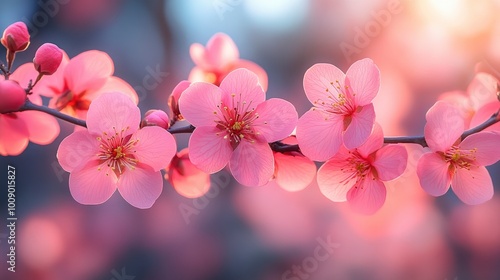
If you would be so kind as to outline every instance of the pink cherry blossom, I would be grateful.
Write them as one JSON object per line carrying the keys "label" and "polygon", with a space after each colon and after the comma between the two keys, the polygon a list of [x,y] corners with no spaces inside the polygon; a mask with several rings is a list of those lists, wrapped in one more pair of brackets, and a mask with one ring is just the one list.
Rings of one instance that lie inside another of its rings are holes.
{"label": "pink cherry blossom", "polygon": [[51,75],[57,70],[60,65],[63,58],[63,52],[59,47],[54,44],[50,43],[46,43],[39,47],[35,54],[33,61],[35,69],[41,74],[46,75]]}
{"label": "pink cherry blossom", "polygon": [[87,118],[87,130],[76,131],[62,141],[57,152],[58,161],[64,170],[70,172],[69,184],[70,192],[75,200],[83,204],[99,204],[108,200],[117,188],[126,201],[137,208],[147,208],[151,207],[162,191],[163,181],[160,170],[169,164],[176,151],[176,145],[174,137],[164,129],[156,126],[149,126],[139,129],[140,117],[139,108],[123,93],[112,92],[103,95],[95,99],[89,107]]}
{"label": "pink cherry blossom", "polygon": [[468,136],[461,142],[460,137],[464,131],[464,121],[459,109],[443,101],[438,101],[426,114],[427,123],[424,130],[425,139],[431,151],[423,155],[418,161],[417,172],[422,188],[428,193],[434,196],[442,196],[451,187],[460,200],[468,204],[478,204],[489,200],[493,195],[493,186],[491,178],[485,166],[490,165],[500,160],[500,151],[497,146],[500,141],[500,134],[492,132],[481,132]]}
{"label": "pink cherry blossom", "polygon": [[268,79],[265,70],[253,62],[239,58],[239,52],[237,47],[233,40],[227,35],[223,33],[217,33],[210,39],[205,47],[198,43],[191,44],[190,53],[192,59],[196,65],[191,71],[189,77],[189,82],[197,82],[201,81],[211,83],[218,86],[228,73],[239,68],[245,68],[257,74],[259,83],[266,92],[268,84]]}
{"label": "pink cherry blossom", "polygon": [[[13,156],[21,154],[26,148],[30,141],[40,145],[46,145],[52,143],[59,134],[60,130],[59,124],[55,118],[45,113],[36,111],[24,111],[14,113],[0,114],[0,154],[3,156]],[[17,82],[20,86],[27,87],[30,80],[35,80],[39,73],[34,68],[32,63],[27,63],[20,66],[10,75],[9,80]],[[38,105],[42,105],[42,100],[40,96],[35,93],[27,96],[31,102]],[[23,100],[27,97],[23,89]],[[0,75],[0,80],[3,81],[3,75]]]}
{"label": "pink cherry blossom", "polygon": [[[274,152],[274,157],[275,167],[274,178],[279,186],[284,189],[291,192],[299,191],[305,188],[314,180],[316,173],[316,166],[313,161],[312,161],[298,152],[287,152],[283,153],[279,152]],[[297,143],[295,136],[290,136],[281,141],[282,143],[292,145],[298,144]]]}
{"label": "pink cherry blossom", "polygon": [[84,119],[90,104],[95,98],[106,92],[114,91],[121,92],[127,96],[136,104],[138,103],[138,96],[134,89],[125,81],[113,75],[114,69],[114,65],[112,60],[106,53],[96,50],[92,50],[81,53],[70,60],[65,52],[62,61],[56,72],[52,75],[43,77],[33,90],[35,93],[52,98],[50,101],[49,106],[69,115]]}
{"label": "pink cherry blossom", "polygon": [[259,83],[257,75],[246,69],[237,69],[227,75],[219,87],[209,83],[203,82],[194,83],[184,91],[179,101],[180,111],[186,120],[196,127],[189,141],[189,157],[193,164],[205,172],[210,173],[218,172],[228,164],[231,172],[237,181],[244,185],[253,186],[265,185],[271,178],[274,172],[274,161],[272,151],[268,143],[280,140],[290,135],[296,124],[298,114],[292,104],[287,101],[275,98],[266,101],[264,92]]}
{"label": "pink cherry blossom", "polygon": [[141,127],[146,126],[158,126],[164,129],[168,129],[170,126],[170,121],[168,116],[167,113],[161,110],[154,109],[146,112],[143,120],[141,123]]}
{"label": "pink cherry blossom", "polygon": [[1,44],[5,46],[9,52],[13,53],[22,51],[26,50],[30,43],[30,36],[26,24],[23,22],[15,22],[7,27],[4,31],[1,39],[0,40]]}
{"label": "pink cherry blossom", "polygon": [[335,155],[343,143],[349,149],[357,148],[366,141],[370,134],[375,120],[375,114],[372,101],[378,92],[380,84],[380,75],[377,67],[370,58],[354,62],[345,74],[336,67],[330,64],[316,64],[307,70],[304,77],[304,89],[307,97],[314,107],[300,118],[297,127],[297,138],[303,154],[313,160],[324,161]]}
{"label": "pink cherry blossom", "polygon": [[189,159],[189,151],[187,148],[180,151],[172,160],[168,168],[165,177],[179,194],[189,198],[194,198],[202,196],[210,189],[210,175],[202,171],[193,164]]}
{"label": "pink cherry blossom", "polygon": [[377,124],[375,124],[372,132],[366,142],[356,149],[349,150],[343,145],[337,154],[329,160],[318,170],[317,179],[320,190],[326,197],[333,201],[338,202],[347,201],[355,211],[366,214],[372,214],[382,207],[386,198],[386,189],[384,181],[388,181],[393,180],[402,175],[406,168],[408,156],[408,154],[404,146],[400,145],[391,145],[383,146],[383,133],[381,127]]}

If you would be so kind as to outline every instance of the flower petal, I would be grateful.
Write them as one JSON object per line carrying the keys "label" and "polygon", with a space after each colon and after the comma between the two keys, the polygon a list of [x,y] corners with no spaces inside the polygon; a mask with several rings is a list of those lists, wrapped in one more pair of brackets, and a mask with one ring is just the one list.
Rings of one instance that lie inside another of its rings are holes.
{"label": "flower petal", "polygon": [[56,156],[61,166],[65,171],[69,172],[73,172],[74,170],[87,164],[91,158],[97,159],[96,155],[99,151],[99,142],[97,141],[95,136],[93,136],[85,130],[81,130],[83,131],[78,131],[71,134],[61,141]]}
{"label": "flower petal", "polygon": [[127,96],[137,105],[139,101],[138,95],[133,87],[125,81],[120,78],[115,76],[112,76],[107,78],[103,86],[94,91],[87,91],[85,97],[89,100],[93,100],[104,93],[109,92],[119,92],[124,94]]}
{"label": "flower petal", "polygon": [[337,155],[335,158],[324,163],[319,169],[317,173],[317,180],[319,188],[322,194],[332,201],[337,202],[342,202],[347,200],[347,194],[351,188],[355,185],[357,179],[356,177],[352,178],[353,174],[345,171],[344,169],[346,165],[346,163],[343,158],[337,158]]}
{"label": "flower petal", "polygon": [[364,180],[362,180],[358,186],[351,188],[347,195],[347,199],[352,209],[357,212],[368,215],[373,214],[380,209],[383,205],[385,201],[386,197],[386,189],[384,184],[380,181],[375,179],[368,175]]}
{"label": "flower petal", "polygon": [[418,175],[421,187],[429,194],[433,196],[440,196],[446,193],[450,186],[451,180],[451,176],[449,172],[449,164],[445,162],[443,158],[439,154],[430,152],[423,155],[419,160],[417,164],[417,175]]}
{"label": "flower petal", "polygon": [[274,160],[273,153],[267,142],[263,141],[257,141],[251,142],[243,140],[234,151],[229,162],[229,167],[235,179],[241,184],[247,186],[261,186],[269,182],[273,176],[274,170]]}
{"label": "flower petal", "polygon": [[482,166],[475,168],[471,168],[470,170],[464,169],[458,169],[456,172],[451,184],[453,190],[460,200],[467,204],[474,205],[479,204],[485,202],[489,200],[493,197],[494,191],[492,180],[486,168]]}
{"label": "flower petal", "polygon": [[211,183],[210,180],[210,175],[202,171],[193,164],[189,159],[189,153],[187,147],[178,153],[176,158],[172,162],[168,169],[168,180],[178,193],[189,198],[196,198],[204,195],[210,188]]}
{"label": "flower petal", "polygon": [[216,127],[197,127],[192,134],[189,141],[189,158],[193,164],[203,171],[211,174],[219,171],[226,166],[230,159],[233,150],[230,144],[229,140],[223,138],[224,134]]}
{"label": "flower petal", "polygon": [[230,64],[237,60],[239,57],[239,52],[237,47],[233,40],[227,34],[221,33],[217,33],[211,37],[211,38],[207,43],[205,50],[205,56],[206,60],[211,67],[218,70],[222,70]]}
{"label": "flower petal", "polygon": [[311,160],[301,155],[286,154],[280,153],[274,153],[276,181],[279,186],[290,192],[299,191],[307,187],[313,180],[316,174],[316,166]]}
{"label": "flower petal", "polygon": [[375,152],[381,148],[383,146],[384,142],[384,137],[383,133],[382,128],[378,123],[374,123],[372,131],[367,140],[362,145],[357,148],[357,150],[361,156],[365,157],[363,158],[368,158],[369,155]]}
{"label": "flower petal", "polygon": [[232,66],[231,69],[245,68],[250,71],[254,73],[258,76],[258,81],[264,92],[266,92],[268,88],[268,77],[266,72],[262,67],[255,63],[254,62],[242,59],[238,59]]}
{"label": "flower petal", "polygon": [[222,92],[222,100],[225,105],[234,108],[249,108],[249,110],[256,107],[261,103],[265,101],[265,94],[259,82],[258,77],[256,74],[244,68],[239,68],[229,73],[220,84],[220,88]]}
{"label": "flower petal", "polygon": [[90,105],[87,115],[87,123],[88,131],[92,134],[99,135],[106,133],[109,135],[114,135],[124,130],[124,136],[132,134],[138,129],[141,118],[139,109],[132,101],[129,97],[121,93],[115,92],[107,93],[95,99]]}
{"label": "flower petal", "polygon": [[362,106],[370,104],[378,92],[380,87],[380,72],[378,68],[375,64],[371,59],[365,58],[357,61],[351,65],[346,74],[347,78],[346,84],[350,87],[352,95],[355,101],[355,105]]}
{"label": "flower petal", "polygon": [[205,47],[202,45],[198,43],[194,43],[190,45],[190,50],[189,50],[191,58],[196,65],[204,69],[210,69],[210,66],[206,59],[205,54]]}
{"label": "flower petal", "polygon": [[36,71],[33,63],[25,63],[20,66],[10,75],[9,79],[15,81],[24,88],[26,88],[31,80],[34,82],[38,76],[38,72]]}
{"label": "flower petal", "polygon": [[60,130],[59,124],[55,118],[51,116],[41,112],[35,111],[26,111],[19,115],[19,117],[24,120],[29,132],[29,140],[34,143],[42,145],[46,145],[52,143],[56,139],[59,134]]}
{"label": "flower petal", "polygon": [[221,99],[221,90],[215,85],[203,82],[197,82],[192,84],[183,92],[179,100],[179,109],[184,118],[193,125],[197,127],[202,126],[216,126],[215,120],[221,117],[220,107]]}
{"label": "flower petal", "polygon": [[82,204],[89,205],[101,204],[109,199],[116,189],[116,184],[117,178],[113,172],[109,173],[109,176],[104,170],[98,171],[98,160],[93,160],[72,171],[69,178],[69,187],[71,194],[76,201]]}
{"label": "flower petal", "polygon": [[424,129],[425,140],[430,148],[434,151],[439,151],[444,152],[456,142],[464,131],[464,120],[460,110],[455,107],[454,106],[443,101],[438,101],[427,111],[426,118],[427,122]]}
{"label": "flower petal", "polygon": [[378,178],[383,181],[387,181],[395,179],[403,174],[406,169],[408,160],[408,153],[405,147],[401,145],[389,145],[382,148],[376,152],[375,159],[371,165],[377,170]]}
{"label": "flower petal", "polygon": [[305,73],[303,83],[305,93],[308,99],[312,104],[316,106],[322,102],[329,100],[327,97],[334,93],[337,97],[337,85],[343,90],[344,86],[345,75],[340,69],[333,65],[324,63],[318,63],[309,68]]}
{"label": "flower petal", "polygon": [[496,99],[497,85],[498,81],[492,75],[485,73],[477,73],[473,79],[468,86],[467,91],[470,97],[470,101],[474,109],[478,109],[484,105],[493,102],[498,102],[497,97]]}
{"label": "flower petal", "polygon": [[[496,101],[495,101],[482,106],[473,116],[470,125],[471,129],[483,123],[489,119],[493,114],[497,113],[500,109],[500,102]],[[500,132],[500,121],[495,124],[490,126],[483,130],[484,131],[495,131]]]}
{"label": "flower petal", "polygon": [[26,148],[29,142],[29,133],[25,121],[17,116],[26,113],[22,112],[2,115],[4,114],[0,114],[0,154],[3,156],[11,155],[14,156],[21,154]]}
{"label": "flower petal", "polygon": [[138,141],[136,145],[133,147],[135,151],[134,155],[139,162],[149,166],[155,171],[159,171],[169,164],[177,150],[176,141],[172,135],[164,129],[156,126],[146,126],[134,133],[129,141]]}
{"label": "flower petal", "polygon": [[78,95],[88,90],[94,90],[103,86],[106,81],[106,79],[112,75],[114,71],[113,61],[107,53],[95,50],[92,50],[81,53],[70,60],[65,69],[65,79],[69,88],[76,94]]}
{"label": "flower petal", "polygon": [[315,161],[326,161],[336,154],[342,144],[342,138],[343,122],[341,118],[333,116],[327,120],[321,112],[314,110],[310,110],[303,115],[299,120],[297,126],[297,140],[304,155]]}
{"label": "flower petal", "polygon": [[372,131],[375,120],[375,113],[374,108],[372,103],[362,107],[359,107],[361,110],[354,113],[351,117],[352,118],[351,122],[348,126],[344,134],[344,144],[348,149],[352,149],[357,148],[366,142]]}
{"label": "flower petal", "polygon": [[500,142],[500,134],[493,132],[480,132],[475,134],[470,135],[461,142],[459,146],[460,150],[469,150],[465,152],[473,151],[473,155],[476,161],[479,165],[486,166],[493,164],[500,160],[500,149],[497,147]]}
{"label": "flower petal", "polygon": [[253,125],[256,131],[260,132],[263,137],[266,138],[267,142],[272,142],[280,140],[290,135],[297,124],[298,116],[294,106],[289,102],[282,99],[272,98],[258,105],[255,112],[260,117],[254,121]]}
{"label": "flower petal", "polygon": [[147,165],[138,164],[136,169],[132,170],[128,169],[122,174],[120,176],[117,186],[120,193],[125,200],[133,206],[142,209],[146,209],[151,207],[161,194],[163,187],[163,179],[160,171],[155,171]]}

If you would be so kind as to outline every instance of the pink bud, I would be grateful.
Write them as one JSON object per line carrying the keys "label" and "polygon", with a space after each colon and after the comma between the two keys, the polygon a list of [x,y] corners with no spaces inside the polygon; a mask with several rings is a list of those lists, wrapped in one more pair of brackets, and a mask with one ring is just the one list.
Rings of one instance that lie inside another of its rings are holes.
{"label": "pink bud", "polygon": [[26,24],[22,22],[17,22],[10,25],[5,29],[2,37],[0,41],[10,52],[17,52],[26,50],[30,43],[30,36]]}
{"label": "pink bud", "polygon": [[169,122],[169,118],[166,112],[165,112],[161,110],[151,110],[147,111],[143,120],[141,124],[141,127],[148,126],[157,126],[161,127],[165,129],[168,129],[170,125]]}
{"label": "pink bud", "polygon": [[50,43],[46,43],[39,47],[35,54],[33,61],[35,69],[41,74],[46,75],[51,75],[57,70],[61,63],[63,56],[63,52],[59,47],[54,44]]}
{"label": "pink bud", "polygon": [[24,89],[16,82],[11,80],[4,80],[0,82],[0,113],[6,113],[16,111],[25,103],[26,97],[26,93]]}
{"label": "pink bud", "polygon": [[168,104],[171,109],[173,113],[175,121],[176,120],[182,120],[184,119],[181,114],[179,108],[178,101],[183,91],[184,91],[189,87],[191,83],[189,81],[183,80],[173,89],[172,93],[169,98]]}

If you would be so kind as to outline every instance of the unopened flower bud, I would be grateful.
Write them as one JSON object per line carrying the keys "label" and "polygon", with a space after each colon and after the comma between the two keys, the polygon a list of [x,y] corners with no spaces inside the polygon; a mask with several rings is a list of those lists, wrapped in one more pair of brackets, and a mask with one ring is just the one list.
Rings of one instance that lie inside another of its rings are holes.
{"label": "unopened flower bud", "polygon": [[30,40],[30,36],[26,24],[22,22],[17,22],[10,25],[5,29],[2,37],[1,42],[9,51],[14,52],[24,51],[29,46]]}
{"label": "unopened flower bud", "polygon": [[16,111],[23,106],[26,100],[26,93],[24,89],[16,82],[11,80],[4,80],[0,82],[0,113],[6,113]]}
{"label": "unopened flower bud", "polygon": [[143,120],[141,124],[141,127],[148,126],[157,126],[161,127],[165,129],[168,129],[170,125],[169,120],[167,113],[161,110],[151,110],[147,111]]}
{"label": "unopened flower bud", "polygon": [[185,91],[191,84],[189,81],[185,80],[183,81],[182,81],[173,89],[172,93],[169,98],[168,103],[168,104],[172,111],[173,112],[174,120],[182,120],[184,119],[180,112],[178,102],[181,95],[183,91]]}
{"label": "unopened flower bud", "polygon": [[42,75],[52,75],[57,70],[61,63],[63,56],[63,52],[59,47],[54,44],[50,43],[46,43],[39,47],[35,54],[33,61],[35,69]]}

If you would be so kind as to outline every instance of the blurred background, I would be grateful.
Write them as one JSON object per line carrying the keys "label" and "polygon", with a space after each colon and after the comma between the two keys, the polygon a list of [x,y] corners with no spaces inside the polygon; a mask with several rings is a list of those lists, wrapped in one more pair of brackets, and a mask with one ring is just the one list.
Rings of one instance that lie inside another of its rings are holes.
{"label": "blurred background", "polygon": [[[315,183],[298,192],[287,192],[272,182],[265,187],[249,188],[237,184],[225,171],[212,175],[212,189],[204,198],[188,199],[178,194],[165,180],[163,193],[151,209],[139,210],[126,203],[117,192],[106,204],[85,207],[72,199],[68,187],[68,174],[61,169],[55,158],[58,143],[72,131],[72,125],[61,122],[61,134],[53,144],[41,147],[31,143],[21,156],[0,158],[2,169],[9,164],[17,168],[17,273],[7,271],[7,229],[3,225],[0,231],[0,279],[96,280],[217,279],[225,280],[320,279],[500,279],[500,181],[499,164],[489,167],[497,193],[491,201],[478,206],[465,206],[451,191],[437,199],[423,193],[413,170],[422,150],[407,144],[410,157],[408,169],[400,179],[387,184],[387,203],[373,216],[361,216],[351,212],[346,203],[333,203],[323,196]],[[425,0],[417,1],[395,0],[147,0],[143,1],[123,0],[6,0],[0,2],[0,30],[16,21],[24,21],[31,29],[31,48],[18,55],[15,64],[31,61],[38,46],[45,42],[54,42],[72,57],[86,50],[95,49],[107,52],[115,62],[115,75],[128,81],[139,93],[141,113],[153,108],[167,110],[168,95],[179,81],[186,79],[194,64],[189,55],[189,46],[196,42],[204,45],[215,32],[224,32],[231,36],[239,48],[241,58],[254,61],[267,71],[269,79],[268,97],[282,97],[292,102],[301,116],[311,107],[302,89],[303,74],[314,62],[332,63],[345,71],[356,59],[371,57],[381,70],[382,87],[375,101],[377,119],[387,135],[419,135],[423,133],[425,113],[442,92],[465,89],[473,77],[475,64],[482,61],[500,70],[500,0]],[[155,70],[169,74],[157,79],[155,88],[146,87],[143,80]],[[6,184],[2,183],[1,221],[6,221]],[[179,150],[187,145],[187,136],[177,136]],[[0,182],[7,182],[6,172],[1,171]],[[325,243],[336,244],[326,249]]]}

